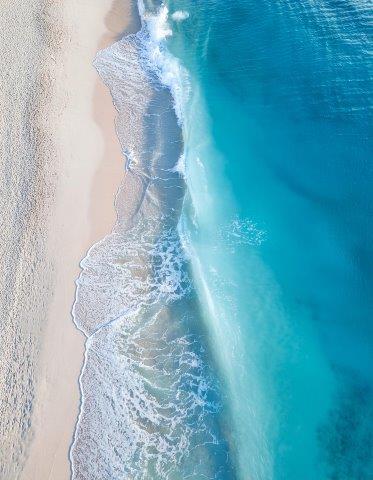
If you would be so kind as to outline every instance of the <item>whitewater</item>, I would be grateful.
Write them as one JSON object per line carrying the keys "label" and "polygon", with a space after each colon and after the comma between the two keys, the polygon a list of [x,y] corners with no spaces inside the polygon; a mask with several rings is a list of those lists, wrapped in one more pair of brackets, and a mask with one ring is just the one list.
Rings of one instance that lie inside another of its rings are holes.
{"label": "whitewater", "polygon": [[78,280],[73,314],[76,325],[87,336],[85,359],[80,379],[82,401],[71,453],[72,475],[73,479],[154,478],[226,478],[232,468],[227,443],[222,434],[223,407],[219,382],[212,367],[204,332],[199,317],[199,307],[189,273],[188,260],[182,247],[177,227],[184,197],[185,184],[181,172],[182,144],[179,125],[183,122],[177,100],[181,94],[181,76],[186,75],[177,62],[163,50],[162,41],[172,33],[167,26],[167,8],[162,8],[158,16],[147,16],[141,3],[142,31],[125,38],[97,55],[94,65],[111,92],[118,114],[116,127],[126,161],[124,178],[116,198],[117,222],[112,233],[92,247],[81,264],[82,272]]}

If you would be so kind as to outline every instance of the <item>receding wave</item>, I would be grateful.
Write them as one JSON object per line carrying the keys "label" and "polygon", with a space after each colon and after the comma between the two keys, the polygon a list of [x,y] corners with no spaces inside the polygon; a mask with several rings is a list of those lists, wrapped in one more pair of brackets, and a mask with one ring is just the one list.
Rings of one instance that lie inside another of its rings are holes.
{"label": "receding wave", "polygon": [[224,413],[219,382],[214,373],[205,336],[199,321],[199,310],[177,229],[185,188],[183,179],[179,170],[182,146],[178,124],[182,119],[173,99],[182,94],[177,85],[177,75],[184,74],[175,61],[162,52],[162,40],[170,33],[165,29],[164,17],[168,13],[161,9],[158,16],[146,16],[140,4],[143,21],[142,31],[123,39],[97,55],[95,65],[102,79],[110,89],[118,114],[116,128],[126,160],[124,177],[116,198],[117,222],[112,233],[92,247],[81,264],[82,271],[77,283],[76,301],[73,308],[74,322],[87,335],[85,360],[80,379],[82,401],[71,451],[72,476],[75,480],[134,479],[234,478],[228,446],[222,433]]}

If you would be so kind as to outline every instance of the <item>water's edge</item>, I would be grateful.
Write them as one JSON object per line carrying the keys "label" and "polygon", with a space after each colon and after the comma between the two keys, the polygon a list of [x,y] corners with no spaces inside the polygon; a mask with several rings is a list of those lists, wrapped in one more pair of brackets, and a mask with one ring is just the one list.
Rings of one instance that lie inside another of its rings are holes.
{"label": "water's edge", "polygon": [[79,379],[81,398],[80,410],[70,451],[71,470],[73,479],[115,478],[126,475],[136,478],[183,478],[194,473],[211,476],[223,471],[226,479],[231,468],[227,445],[221,432],[219,389],[206,347],[199,315],[199,311],[177,227],[183,204],[185,185],[179,167],[183,148],[175,93],[163,73],[173,68],[176,76],[185,74],[162,47],[162,40],[168,36],[165,27],[167,11],[161,9],[158,15],[146,15],[143,4],[138,2],[143,27],[138,33],[130,35],[97,54],[94,64],[103,81],[110,89],[117,112],[116,129],[126,161],[124,177],[116,197],[117,222],[112,232],[91,248],[81,263],[82,272],[77,282],[76,298],[72,311],[75,324],[87,337],[84,362]]}

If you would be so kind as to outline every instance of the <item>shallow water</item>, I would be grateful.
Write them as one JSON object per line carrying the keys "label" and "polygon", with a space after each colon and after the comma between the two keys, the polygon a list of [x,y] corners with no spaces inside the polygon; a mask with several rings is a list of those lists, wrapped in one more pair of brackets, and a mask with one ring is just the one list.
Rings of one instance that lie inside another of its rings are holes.
{"label": "shallow water", "polygon": [[126,158],[124,178],[116,199],[118,218],[113,232],[91,248],[81,265],[82,272],[77,282],[77,292],[73,312],[75,323],[87,336],[85,360],[80,379],[82,402],[70,455],[73,479],[106,479],[121,478],[142,479],[225,478],[233,472],[227,442],[222,434],[224,411],[219,383],[204,339],[205,335],[198,304],[190,277],[188,265],[177,230],[185,189],[185,183],[177,168],[181,150],[180,132],[169,92],[159,81],[156,66],[150,58],[154,50],[149,51],[150,39],[148,30],[144,27],[138,34],[130,36],[98,54],[94,64],[103,80],[110,89],[118,112],[117,130]]}

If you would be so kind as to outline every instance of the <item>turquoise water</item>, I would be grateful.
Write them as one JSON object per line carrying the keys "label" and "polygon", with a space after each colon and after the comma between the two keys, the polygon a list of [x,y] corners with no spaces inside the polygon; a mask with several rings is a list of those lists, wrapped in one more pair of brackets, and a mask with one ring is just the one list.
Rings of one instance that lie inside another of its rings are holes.
{"label": "turquoise water", "polygon": [[372,69],[369,38],[372,13],[369,1],[305,0],[169,0],[165,2],[139,1],[142,28],[98,54],[94,63],[104,83],[109,87],[118,113],[116,128],[126,160],[124,178],[116,198],[117,222],[112,233],[92,247],[83,261],[73,312],[75,324],[87,335],[85,360],[80,379],[82,402],[70,454],[73,480],[231,480],[373,480],[373,363],[372,358],[373,262]]}
{"label": "turquoise water", "polygon": [[209,335],[208,340],[222,377],[232,424],[228,436],[237,467],[237,478],[250,479],[368,480],[373,477],[372,451],[372,315],[373,311],[372,280],[373,189],[372,142],[372,65],[369,50],[369,23],[373,19],[369,2],[353,1],[199,1],[178,0],[167,2],[170,16],[176,11],[188,12],[188,18],[169,22],[174,34],[168,38],[168,47],[190,73],[189,99],[184,101],[185,176],[188,189],[181,225]]}

